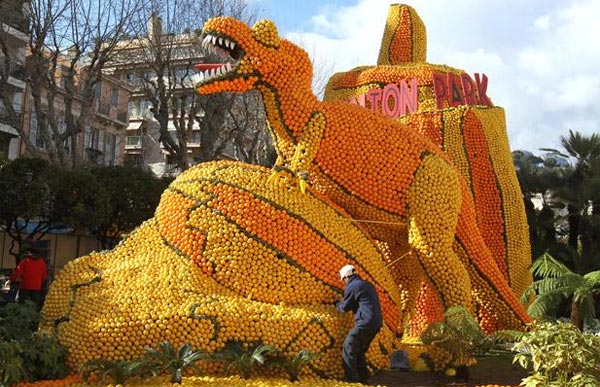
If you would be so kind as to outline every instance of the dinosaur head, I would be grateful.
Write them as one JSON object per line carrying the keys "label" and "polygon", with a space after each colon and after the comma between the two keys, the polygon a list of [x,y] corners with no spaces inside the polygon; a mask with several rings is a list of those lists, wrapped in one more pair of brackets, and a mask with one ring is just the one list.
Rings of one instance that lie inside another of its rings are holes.
{"label": "dinosaur head", "polygon": [[202,46],[207,50],[218,53],[223,59],[223,63],[215,64],[200,64],[195,67],[202,72],[201,80],[196,86],[197,91],[202,94],[207,94],[223,92],[242,92],[256,88],[260,84],[269,86],[278,90],[287,86],[302,87],[306,85],[310,88],[312,73],[311,61],[305,51],[288,41],[279,37],[276,26],[269,20],[263,20],[258,22],[251,28],[244,23],[236,19],[228,17],[219,17],[207,21],[203,29],[203,35]]}

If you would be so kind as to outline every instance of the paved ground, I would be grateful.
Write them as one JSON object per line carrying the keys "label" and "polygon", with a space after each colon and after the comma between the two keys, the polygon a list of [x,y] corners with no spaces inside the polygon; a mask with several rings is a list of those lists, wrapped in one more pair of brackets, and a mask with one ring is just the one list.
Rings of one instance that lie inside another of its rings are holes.
{"label": "paved ground", "polygon": [[507,358],[492,357],[488,358],[479,359],[478,364],[470,368],[470,380],[465,384],[451,384],[454,382],[450,378],[440,379],[436,378],[435,374],[430,372],[423,373],[413,372],[405,372],[393,371],[381,373],[373,377],[370,381],[369,385],[380,385],[390,387],[429,387],[452,386],[476,386],[489,385],[512,386],[518,386],[522,379],[527,376],[527,372],[519,366],[512,364],[512,358]]}

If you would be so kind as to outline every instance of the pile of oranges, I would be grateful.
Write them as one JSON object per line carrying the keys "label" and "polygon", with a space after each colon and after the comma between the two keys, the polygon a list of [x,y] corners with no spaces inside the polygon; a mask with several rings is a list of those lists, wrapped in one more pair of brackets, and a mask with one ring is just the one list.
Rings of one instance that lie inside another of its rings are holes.
{"label": "pile of oranges", "polygon": [[[394,350],[400,294],[384,264],[380,252],[361,229],[348,222],[346,214],[322,196],[309,189],[303,195],[295,185],[282,190],[276,182],[269,182],[270,170],[261,167],[230,162],[216,162],[198,165],[179,176],[164,193],[154,218],[147,221],[111,252],[91,254],[70,262],[60,271],[52,285],[44,305],[42,329],[57,331],[61,343],[69,349],[68,365],[76,367],[91,359],[132,359],[142,356],[144,348],[165,340],[178,347],[188,342],[212,354],[230,341],[273,345],[291,357],[304,347],[323,356],[311,363],[310,373],[331,377],[342,377],[340,349],[346,333],[352,327],[352,315],[339,313],[331,303],[344,294],[337,270],[346,263],[354,264],[362,277],[375,284],[382,303],[385,325],[368,353],[369,361],[376,368],[387,368],[389,360],[386,356]],[[205,372],[219,373],[218,364],[205,364]]]}

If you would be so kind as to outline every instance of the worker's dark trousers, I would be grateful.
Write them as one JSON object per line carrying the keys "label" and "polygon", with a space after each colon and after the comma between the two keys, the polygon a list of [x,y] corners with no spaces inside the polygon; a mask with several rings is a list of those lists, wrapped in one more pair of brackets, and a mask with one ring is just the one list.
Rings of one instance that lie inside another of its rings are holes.
{"label": "worker's dark trousers", "polygon": [[370,344],[379,330],[354,327],[348,334],[343,344],[342,353],[342,357],[345,374],[345,380],[353,382],[358,382],[365,381],[369,375],[368,372],[365,354],[368,349]]}

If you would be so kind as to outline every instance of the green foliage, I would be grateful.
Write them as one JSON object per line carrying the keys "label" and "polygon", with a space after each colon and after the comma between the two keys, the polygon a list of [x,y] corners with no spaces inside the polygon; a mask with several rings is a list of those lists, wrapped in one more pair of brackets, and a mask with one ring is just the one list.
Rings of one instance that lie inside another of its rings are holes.
{"label": "green foliage", "polygon": [[0,336],[5,340],[15,340],[17,341],[25,339],[31,336],[34,331],[36,330],[40,320],[40,315],[33,303],[29,302],[24,304],[18,303],[10,303],[1,308],[0,309]]}
{"label": "green foliage", "polygon": [[120,384],[124,385],[127,380],[134,377],[145,378],[154,375],[147,362],[143,360],[120,360],[114,361],[103,359],[96,359],[94,360],[90,360],[83,364],[80,369],[83,379],[87,382],[92,375],[96,375],[102,380],[107,378],[111,380],[113,384]]}
{"label": "green foliage", "polygon": [[107,193],[107,198],[97,209],[98,226],[94,229],[94,234],[101,243],[104,249],[113,248],[120,239],[120,233],[129,232],[146,220],[152,217],[159,202],[162,193],[169,184],[169,180],[156,178],[151,172],[133,166],[117,166],[115,167],[94,167],[91,172],[101,186],[110,188]]}
{"label": "green foliage", "polygon": [[28,340],[23,340],[22,350],[21,354],[24,364],[28,380],[45,380],[62,379],[67,375],[66,360],[67,350],[60,345],[55,337],[42,333],[37,332],[29,336]]}
{"label": "green foliage", "polygon": [[234,369],[245,379],[249,379],[252,370],[267,363],[269,357],[275,355],[277,351],[273,346],[267,345],[258,345],[252,346],[246,350],[240,342],[234,341],[236,342],[228,342],[224,348],[217,353],[216,357],[225,363],[227,371]]}
{"label": "green foliage", "polygon": [[196,372],[200,371],[196,364],[198,361],[210,358],[203,350],[194,350],[191,344],[184,344],[177,352],[169,342],[162,342],[158,344],[158,350],[151,348],[146,348],[146,362],[151,369],[161,372],[166,371],[171,373],[171,383],[181,383],[183,371],[187,369],[192,369]]}
{"label": "green foliage", "polygon": [[308,349],[302,349],[296,354],[290,358],[282,356],[278,356],[272,359],[272,364],[280,367],[287,373],[289,381],[294,382],[299,380],[299,376],[302,368],[308,364],[313,360],[321,356],[320,354],[311,353]]}
{"label": "green foliage", "polygon": [[17,341],[1,339],[0,342],[0,387],[7,387],[25,379],[25,371],[22,358],[20,356],[21,349],[20,345]]}
{"label": "green foliage", "polygon": [[472,365],[475,361],[474,356],[479,353],[487,351],[491,348],[491,342],[486,336],[469,312],[463,307],[454,306],[446,310],[444,314],[444,320],[441,322],[435,322],[427,327],[421,335],[421,339],[424,344],[437,347],[450,354],[451,358],[449,364],[455,367]]}
{"label": "green foliage", "polygon": [[553,317],[561,304],[568,299],[571,303],[571,320],[574,325],[581,329],[585,320],[589,320],[595,317],[595,303],[594,296],[600,292],[600,270],[581,275],[572,271],[565,265],[546,253],[533,262],[531,269],[532,273],[538,279],[526,288],[521,298],[521,302],[525,303],[533,296],[537,296],[528,308],[528,313],[533,317]]}
{"label": "green foliage", "polygon": [[55,337],[36,332],[37,327],[40,317],[33,304],[29,303],[25,304],[13,303],[0,308],[0,365],[0,372],[3,383],[13,383],[24,380],[32,381],[64,378],[68,372],[65,365],[66,349],[60,345]]}
{"label": "green foliage", "polygon": [[527,369],[531,369],[531,375],[524,379],[521,385],[528,387],[583,387],[600,385],[597,366],[600,361],[600,337],[592,334],[583,333],[571,324],[562,322],[554,323],[545,322],[532,325],[532,330],[524,335],[513,347],[513,351],[517,352],[514,358],[514,362]]}

